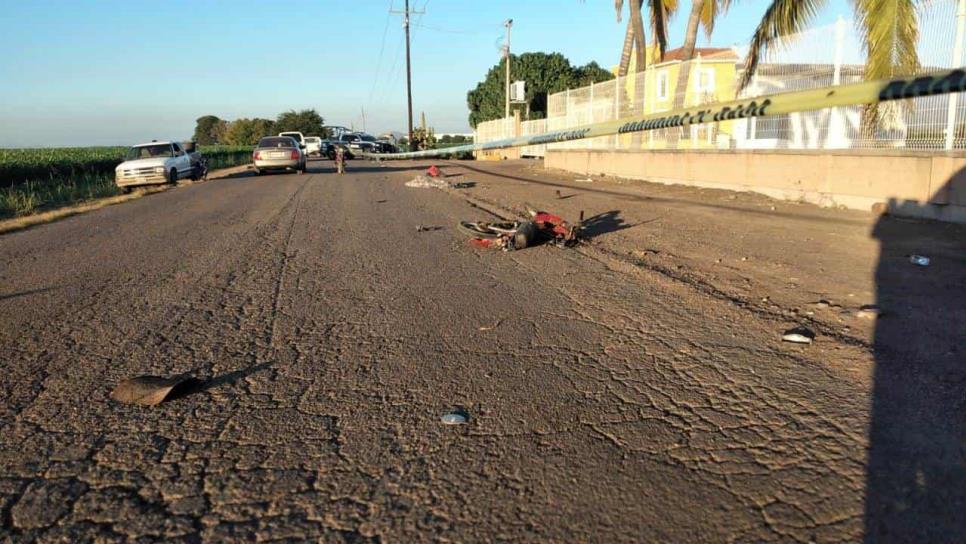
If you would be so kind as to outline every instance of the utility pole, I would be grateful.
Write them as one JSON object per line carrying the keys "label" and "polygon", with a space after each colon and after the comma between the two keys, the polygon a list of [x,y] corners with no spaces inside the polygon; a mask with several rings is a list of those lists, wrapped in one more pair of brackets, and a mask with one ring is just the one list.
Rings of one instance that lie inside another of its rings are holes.
{"label": "utility pole", "polygon": [[513,23],[512,19],[508,19],[505,21],[506,33],[506,45],[504,50],[506,67],[505,68],[505,118],[510,118],[510,42],[512,23]]}
{"label": "utility pole", "polygon": [[[404,10],[402,11],[406,45],[406,60],[407,82],[408,121],[408,141],[411,148],[413,144],[413,121],[411,67],[410,44],[410,14],[421,14],[426,11],[411,11],[409,7],[409,0],[405,0]],[[400,13],[400,12],[391,10],[390,13]]]}
{"label": "utility pole", "polygon": [[408,112],[408,139],[411,151],[413,144],[413,129],[412,106],[411,68],[410,43],[410,21],[409,0],[405,0],[405,6],[404,23],[406,47],[407,90]]}

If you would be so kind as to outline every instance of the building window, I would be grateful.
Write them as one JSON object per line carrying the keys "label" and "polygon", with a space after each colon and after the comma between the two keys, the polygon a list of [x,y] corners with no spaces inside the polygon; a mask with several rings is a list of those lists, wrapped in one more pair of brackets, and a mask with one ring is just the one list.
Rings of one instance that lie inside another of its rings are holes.
{"label": "building window", "polygon": [[697,91],[701,94],[710,94],[714,92],[715,82],[715,72],[713,68],[704,68],[698,70],[697,79]]}
{"label": "building window", "polygon": [[668,74],[666,70],[662,70],[657,73],[657,80],[656,84],[657,90],[657,98],[660,100],[667,100],[668,96]]}

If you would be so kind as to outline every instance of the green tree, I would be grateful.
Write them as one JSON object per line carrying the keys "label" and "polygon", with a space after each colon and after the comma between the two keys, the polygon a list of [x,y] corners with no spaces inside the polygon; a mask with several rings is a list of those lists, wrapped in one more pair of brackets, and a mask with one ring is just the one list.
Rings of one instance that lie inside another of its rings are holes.
{"label": "green tree", "polygon": [[228,145],[255,145],[258,141],[261,138],[275,133],[274,128],[274,122],[270,120],[257,118],[253,119],[241,118],[229,123],[224,140]]}
{"label": "green tree", "polygon": [[[547,95],[595,82],[613,79],[613,74],[600,68],[595,62],[582,67],[573,67],[567,58],[558,53],[531,52],[518,55],[511,55],[511,78],[526,81],[526,104],[512,106],[524,110],[528,104],[531,118],[545,118],[547,111]],[[467,93],[467,102],[470,110],[469,123],[474,127],[480,122],[502,118],[504,114],[505,86],[505,65],[501,62],[493,66],[487,73],[483,81]]]}
{"label": "green tree", "polygon": [[465,136],[461,135],[457,134],[459,135],[455,135],[451,138],[452,143],[456,143],[461,144],[466,143],[467,140]]}
{"label": "green tree", "polygon": [[324,119],[315,109],[305,109],[298,111],[292,110],[279,114],[276,120],[274,130],[280,132],[298,131],[305,135],[324,136]]}
{"label": "green tree", "polygon": [[448,144],[453,142],[453,138],[450,134],[446,134],[442,136],[441,136],[439,140],[440,143],[444,143]]}
{"label": "green tree", "polygon": [[606,81],[614,78],[614,76],[610,71],[600,67],[596,62],[593,61],[583,66],[574,68],[574,72],[575,82],[578,87],[588,86],[592,82]]}
{"label": "green tree", "polygon": [[206,115],[196,119],[196,128],[192,139],[200,145],[212,145],[221,143],[220,138],[225,129],[225,122],[216,116],[212,115]]}
{"label": "green tree", "polygon": [[[864,47],[867,57],[864,73],[865,79],[878,79],[910,74],[916,72],[920,66],[917,49],[917,43],[919,35],[917,9],[921,2],[916,0],[851,0],[857,17],[857,25],[864,38]],[[781,38],[804,30],[819,11],[827,5],[827,0],[772,0],[754,34],[750,46],[745,70],[739,88],[744,88],[751,80],[764,53],[772,49]],[[873,135],[878,119],[878,106],[872,105],[865,108],[862,118],[862,131],[867,136]]]}

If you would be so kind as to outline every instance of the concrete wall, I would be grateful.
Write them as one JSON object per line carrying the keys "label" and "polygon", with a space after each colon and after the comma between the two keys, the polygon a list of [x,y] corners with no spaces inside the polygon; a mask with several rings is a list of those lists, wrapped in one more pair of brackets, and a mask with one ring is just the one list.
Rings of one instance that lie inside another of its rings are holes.
{"label": "concrete wall", "polygon": [[587,175],[608,175],[658,182],[762,193],[780,199],[812,202],[824,206],[887,212],[900,215],[966,223],[966,153],[944,153],[862,150],[824,151],[721,150],[693,151],[653,150],[646,151],[604,150],[548,150],[544,165]]}

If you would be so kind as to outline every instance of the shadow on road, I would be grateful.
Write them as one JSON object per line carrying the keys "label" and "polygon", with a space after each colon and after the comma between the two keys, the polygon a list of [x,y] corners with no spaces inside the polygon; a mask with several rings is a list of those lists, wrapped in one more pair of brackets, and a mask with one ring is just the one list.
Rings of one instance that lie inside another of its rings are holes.
{"label": "shadow on road", "polygon": [[22,297],[41,293],[46,292],[57,289],[57,287],[47,287],[45,288],[41,288],[28,290],[7,294],[0,295],[0,301]]}
{"label": "shadow on road", "polygon": [[612,232],[630,228],[634,225],[627,224],[620,216],[620,210],[612,210],[585,219],[581,224],[581,233],[584,238],[591,238]]}
{"label": "shadow on road", "polygon": [[[966,227],[950,224],[905,221],[884,215],[876,224],[872,235],[879,240],[881,251],[875,274],[878,315],[874,336],[875,369],[871,405],[865,503],[865,542],[959,542],[966,534],[966,265]],[[909,259],[915,253],[931,258],[930,266],[918,266]],[[911,202],[890,202],[890,209],[909,209]]]}
{"label": "shadow on road", "polygon": [[[346,162],[346,174],[361,173],[374,173],[383,172],[388,173],[393,172],[410,171],[415,172],[424,170],[421,166],[389,166],[384,163],[378,163],[370,161],[360,160],[351,160]],[[331,167],[323,170],[335,173],[334,163],[330,161],[327,166]]]}
{"label": "shadow on road", "polygon": [[262,370],[269,369],[272,365],[269,363],[262,363],[217,376],[207,380],[203,380],[195,378],[189,378],[183,382],[167,396],[167,401],[171,401],[191,395],[208,391],[220,387],[235,383]]}

